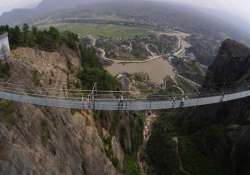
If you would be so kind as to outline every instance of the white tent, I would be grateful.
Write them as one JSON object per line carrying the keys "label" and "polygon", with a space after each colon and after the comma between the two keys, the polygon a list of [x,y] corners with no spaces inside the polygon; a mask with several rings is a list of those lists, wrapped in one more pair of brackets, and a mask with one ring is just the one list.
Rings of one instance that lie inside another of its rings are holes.
{"label": "white tent", "polygon": [[4,33],[0,35],[0,60],[3,60],[9,57],[10,55],[10,48],[9,44],[8,33]]}

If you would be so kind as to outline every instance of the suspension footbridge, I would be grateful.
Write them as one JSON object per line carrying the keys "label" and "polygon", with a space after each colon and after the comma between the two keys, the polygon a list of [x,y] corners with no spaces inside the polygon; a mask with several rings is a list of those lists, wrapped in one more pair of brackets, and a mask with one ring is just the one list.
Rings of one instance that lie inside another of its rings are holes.
{"label": "suspension footbridge", "polygon": [[[37,93],[26,92],[23,90],[19,90],[8,87],[0,86],[0,99],[4,99],[10,101],[40,106],[61,108],[74,109],[79,109],[107,111],[146,111],[150,110],[171,109],[186,108],[221,103],[245,98],[250,96],[250,90],[236,90],[235,92],[225,93],[214,93],[206,95],[196,95],[181,97],[173,97],[161,95],[157,96],[150,96],[143,98],[122,98],[111,95],[112,91],[106,91],[105,95],[98,94],[85,96],[78,94],[86,94],[94,91],[82,91],[73,97],[61,96],[52,96],[44,93],[44,91]],[[116,91],[120,93],[120,91]],[[107,94],[109,94],[109,98]]]}

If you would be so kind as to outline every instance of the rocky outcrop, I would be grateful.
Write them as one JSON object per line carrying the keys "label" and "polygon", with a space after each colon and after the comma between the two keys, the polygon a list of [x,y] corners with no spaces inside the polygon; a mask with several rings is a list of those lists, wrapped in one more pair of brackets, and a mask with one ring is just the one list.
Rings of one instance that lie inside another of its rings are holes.
{"label": "rocky outcrop", "polygon": [[205,90],[206,89],[216,89],[216,90],[224,88],[225,89],[234,88],[244,84],[245,83],[249,82],[250,78],[250,49],[244,45],[237,42],[233,40],[228,39],[223,42],[216,58],[212,65],[209,67],[204,85]]}
{"label": "rocky outcrop", "polygon": [[[78,175],[87,174],[112,174],[114,175],[119,174],[105,154],[102,141],[93,123],[89,124],[87,117],[79,113],[72,115],[71,111],[59,109],[50,109],[40,108],[29,105],[19,105],[13,104],[18,111],[18,118],[15,119],[15,123],[7,128],[2,123],[0,127],[1,133],[1,155],[0,160],[1,174],[51,174],[80,174]],[[8,116],[0,116],[3,118]]]}

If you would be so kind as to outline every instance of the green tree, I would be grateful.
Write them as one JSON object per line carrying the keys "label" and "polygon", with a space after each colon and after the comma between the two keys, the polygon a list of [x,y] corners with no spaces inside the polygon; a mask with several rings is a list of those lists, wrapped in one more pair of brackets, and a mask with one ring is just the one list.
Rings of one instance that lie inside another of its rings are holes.
{"label": "green tree", "polygon": [[9,25],[1,26],[0,27],[0,33],[5,33],[6,31],[9,35],[9,39],[11,48],[14,49],[21,46],[24,47],[37,47],[44,50],[50,51],[54,51],[56,50],[63,45],[66,45],[72,49],[77,50],[78,50],[78,46],[79,40],[77,35],[71,32],[66,32],[60,33],[55,27],[51,27],[47,30],[38,30],[36,26],[32,26],[31,30],[28,24],[24,24],[21,28],[21,30],[18,26],[12,27],[7,26]]}
{"label": "green tree", "polygon": [[30,39],[31,39],[29,33],[29,28],[28,24],[23,24],[22,29],[22,33],[23,31],[22,36],[22,45],[25,46],[29,46],[31,42]]}
{"label": "green tree", "polygon": [[48,32],[50,37],[50,38],[54,44],[55,46],[53,47],[57,48],[59,45],[60,38],[60,34],[58,30],[56,28],[52,27],[50,27]]}
{"label": "green tree", "polygon": [[105,90],[115,90],[119,89],[119,84],[116,79],[105,70],[96,55],[96,53],[95,49],[91,48],[87,48],[81,47],[81,61],[82,67],[79,73],[78,72],[78,77],[81,81],[81,84],[82,88],[87,89],[91,89],[94,83],[97,82],[98,84],[98,89]]}
{"label": "green tree", "polygon": [[28,33],[29,31],[29,25],[25,23],[24,25],[23,23],[22,30],[24,33]]}
{"label": "green tree", "polygon": [[78,49],[78,45],[77,43],[79,42],[78,35],[77,35],[74,33],[67,31],[66,31],[62,33],[61,36],[61,42],[65,43],[69,48],[76,50]]}
{"label": "green tree", "polygon": [[38,28],[36,26],[32,26],[31,33],[32,31],[32,35],[37,35],[38,31]]}

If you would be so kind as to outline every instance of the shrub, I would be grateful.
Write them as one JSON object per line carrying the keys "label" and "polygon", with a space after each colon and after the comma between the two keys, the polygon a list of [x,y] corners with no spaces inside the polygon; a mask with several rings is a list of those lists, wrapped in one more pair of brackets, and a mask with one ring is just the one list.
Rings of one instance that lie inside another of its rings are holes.
{"label": "shrub", "polygon": [[0,78],[3,78],[4,79],[9,77],[10,75],[10,68],[8,63],[1,61],[0,62]]}
{"label": "shrub", "polygon": [[40,84],[39,73],[36,69],[35,71],[32,71],[32,80],[35,85],[39,85]]}
{"label": "shrub", "polygon": [[14,112],[15,112],[15,108],[12,102],[6,101],[0,101],[0,121],[4,123],[8,127],[12,127],[15,121],[15,117]]}
{"label": "shrub", "polygon": [[44,146],[47,146],[48,142],[48,141],[50,138],[50,133],[49,128],[48,121],[44,119],[42,119],[40,125],[40,131],[41,137],[41,141]]}

